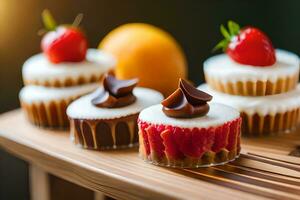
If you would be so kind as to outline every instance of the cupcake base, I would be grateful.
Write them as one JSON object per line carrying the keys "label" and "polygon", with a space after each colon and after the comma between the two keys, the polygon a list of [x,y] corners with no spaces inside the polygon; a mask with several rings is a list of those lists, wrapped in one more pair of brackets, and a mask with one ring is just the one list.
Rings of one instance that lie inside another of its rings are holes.
{"label": "cupcake base", "polygon": [[49,88],[41,86],[26,86],[20,91],[19,96],[21,106],[27,117],[30,122],[35,125],[41,127],[52,128],[59,129],[57,128],[63,129],[69,127],[69,121],[66,112],[68,106],[71,102],[84,95],[91,92],[97,88],[98,84],[89,84],[85,85],[72,87],[60,88]]}
{"label": "cupcake base", "polygon": [[66,114],[66,110],[68,105],[73,99],[68,99],[70,100],[53,101],[45,103],[41,102],[37,103],[33,103],[29,104],[21,101],[21,106],[24,111],[26,115],[28,120],[33,124],[40,127],[59,129],[66,129],[70,123]]}
{"label": "cupcake base", "polygon": [[267,81],[259,81],[255,82],[251,81],[247,81],[241,82],[243,81],[233,82],[227,82],[225,83],[220,80],[209,77],[209,75],[206,75],[206,82],[214,89],[220,92],[221,92],[233,95],[246,96],[262,96],[279,94],[287,92],[292,90],[296,88],[298,80],[298,74],[295,75],[295,76],[280,78],[275,82]]}
{"label": "cupcake base", "polygon": [[98,150],[119,149],[130,148],[138,145],[138,139],[137,120],[138,114],[128,116],[119,118],[98,120],[99,119],[74,119],[70,118],[71,136],[71,140],[77,145],[83,148],[90,149]]}
{"label": "cupcake base", "polygon": [[165,167],[182,168],[195,168],[208,167],[222,165],[233,161],[239,157],[239,153],[235,150],[229,151],[224,149],[218,153],[210,152],[206,153],[200,158],[188,158],[188,157],[184,160],[171,160],[166,157],[161,159],[157,159],[157,156],[153,155],[148,156],[140,151],[140,156],[145,162],[156,165]]}
{"label": "cupcake base", "polygon": [[277,113],[274,115],[270,115],[262,116],[257,113],[250,115],[244,112],[241,112],[241,116],[243,120],[242,130],[243,136],[259,136],[276,135],[289,132],[296,128],[297,126],[300,122],[300,108],[299,108],[281,113]]}
{"label": "cupcake base", "polygon": [[295,90],[282,94],[274,95],[270,95],[262,97],[252,97],[238,96],[221,93],[211,88],[206,84],[199,86],[198,88],[211,94],[214,96],[213,102],[222,103],[237,109],[241,114],[243,120],[242,129],[242,135],[247,137],[254,136],[262,136],[277,135],[288,132],[296,128],[300,123],[300,85],[298,84]]}
{"label": "cupcake base", "polygon": [[65,87],[69,87],[76,86],[101,82],[103,75],[102,73],[98,74],[95,74],[88,77],[83,76],[75,77],[77,78],[67,77],[62,80],[58,79],[50,80],[52,81],[46,80],[45,81],[39,80],[30,80],[24,79],[24,82],[25,86],[30,85],[34,85],[48,87],[60,88]]}

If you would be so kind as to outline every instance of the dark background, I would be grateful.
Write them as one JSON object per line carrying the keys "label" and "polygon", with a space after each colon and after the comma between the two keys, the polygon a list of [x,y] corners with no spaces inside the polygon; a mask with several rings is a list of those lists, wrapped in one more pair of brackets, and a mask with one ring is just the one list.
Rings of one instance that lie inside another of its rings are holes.
{"label": "dark background", "polygon": [[[28,57],[40,51],[40,38],[36,33],[42,26],[40,15],[44,8],[49,8],[59,23],[70,23],[78,13],[85,13],[82,25],[86,32],[91,47],[96,47],[101,39],[111,30],[119,25],[130,22],[147,22],[162,28],[171,33],[181,45],[187,57],[189,69],[189,78],[197,84],[203,82],[202,62],[211,55],[211,49],[221,38],[219,31],[220,24],[225,23],[230,19],[237,21],[242,25],[254,25],[260,28],[270,36],[275,47],[289,50],[296,53],[300,53],[300,11],[300,1],[296,0],[277,1],[247,0],[197,0],[175,1],[110,0],[87,1],[81,0],[47,0],[0,0],[0,113],[19,107],[18,92],[22,86],[21,70],[22,64]],[[27,164],[0,150],[0,200],[13,199],[29,199],[28,185]]]}

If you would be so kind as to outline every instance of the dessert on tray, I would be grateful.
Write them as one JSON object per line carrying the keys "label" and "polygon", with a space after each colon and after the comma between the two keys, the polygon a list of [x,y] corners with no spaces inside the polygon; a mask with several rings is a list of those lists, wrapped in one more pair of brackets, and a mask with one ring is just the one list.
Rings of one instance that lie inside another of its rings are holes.
{"label": "dessert on tray", "polygon": [[179,87],[176,91],[159,104],[147,108],[140,113],[138,120],[139,132],[140,154],[143,159],[153,164],[171,167],[191,167],[191,168],[217,165],[226,163],[233,160],[239,155],[240,149],[240,142],[241,120],[239,112],[233,108],[222,104],[214,103],[206,103],[211,100],[212,96],[195,88],[184,80],[180,80]]}
{"label": "dessert on tray", "polygon": [[106,74],[103,80],[103,86],[99,87],[96,91],[88,95],[82,97],[70,104],[70,105],[67,109],[67,114],[70,120],[71,130],[71,138],[75,144],[82,146],[84,148],[100,150],[105,149],[109,149],[126,148],[134,146],[138,144],[138,136],[137,119],[141,110],[152,105],[159,103],[163,98],[162,94],[154,90],[140,87],[135,87],[138,81],[137,79],[123,80],[118,80],[112,75]]}
{"label": "dessert on tray", "polygon": [[55,88],[75,86],[92,83],[99,82],[101,78],[108,70],[112,68],[115,63],[114,58],[110,55],[105,53],[100,50],[94,49],[87,49],[86,56],[83,60],[79,62],[63,61],[59,63],[54,63],[49,60],[45,55],[45,53],[41,53],[33,56],[24,63],[22,71],[24,83],[26,85],[37,85],[47,87],[57,87]]}
{"label": "dessert on tray", "polygon": [[114,66],[115,62],[114,58],[96,49],[87,49],[87,41],[84,35],[79,28],[73,25],[67,26],[57,26],[48,11],[44,11],[43,16],[48,31],[44,36],[41,44],[43,52],[33,56],[24,63],[22,71],[25,86],[20,92],[19,96],[21,105],[29,120],[34,124],[39,126],[55,128],[63,128],[68,126],[69,122],[66,113],[66,109],[70,102],[81,96],[94,91],[97,87],[102,75]]}
{"label": "dessert on tray", "polygon": [[280,132],[285,132],[290,130],[299,124],[300,100],[300,87],[298,83],[299,71],[299,60],[298,56],[290,52],[283,50],[275,50],[267,36],[258,29],[251,27],[240,29],[236,23],[229,21],[228,26],[229,32],[221,25],[221,31],[225,38],[215,48],[221,48],[227,53],[211,57],[204,62],[204,70],[207,83],[199,86],[199,89],[206,91],[214,96],[213,102],[223,103],[235,108],[240,112],[243,119],[242,132],[244,136],[257,136],[268,135]]}
{"label": "dessert on tray", "polygon": [[262,96],[283,93],[295,89],[298,81],[299,73],[299,61],[298,56],[290,52],[282,50],[274,50],[272,43],[266,35],[258,29],[251,27],[240,29],[236,23],[230,21],[228,25],[229,29],[230,29],[228,33],[222,25],[221,31],[225,37],[217,46],[217,48],[223,48],[226,54],[217,55],[210,58],[204,62],[204,70],[206,82],[214,89],[228,94],[248,96]]}
{"label": "dessert on tray", "polygon": [[299,124],[300,120],[300,84],[298,84],[297,88],[292,91],[285,93],[281,94],[264,96],[256,97],[251,97],[232,95],[227,94],[211,89],[207,84],[203,84],[197,88],[209,93],[214,96],[213,102],[222,103],[226,104],[239,110],[243,119],[242,131],[243,135],[248,136],[254,136],[267,135],[284,131],[288,131],[294,128]]}

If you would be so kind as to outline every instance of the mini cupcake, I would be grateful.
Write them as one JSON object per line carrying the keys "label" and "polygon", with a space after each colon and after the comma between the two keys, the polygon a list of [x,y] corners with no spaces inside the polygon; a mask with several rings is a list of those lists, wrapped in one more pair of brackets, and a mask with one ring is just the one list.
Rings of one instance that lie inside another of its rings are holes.
{"label": "mini cupcake", "polygon": [[137,79],[125,80],[118,80],[112,75],[107,74],[104,78],[103,85],[93,93],[82,97],[72,103],[67,109],[67,114],[69,118],[71,126],[71,138],[75,144],[79,145],[84,148],[99,150],[106,149],[128,148],[138,144],[138,136],[137,119],[141,110],[152,105],[156,104],[162,100],[163,98],[162,94],[154,90],[140,87],[135,87],[137,83]]}
{"label": "mini cupcake", "polygon": [[221,48],[227,53],[219,55],[210,58],[204,62],[204,70],[206,82],[214,89],[221,92],[234,95],[251,96],[263,96],[283,93],[295,89],[297,85],[299,74],[299,61],[298,56],[290,52],[278,49],[274,50],[273,46],[269,38],[257,28],[247,27],[240,30],[238,25],[230,20],[228,26],[229,32],[221,25],[221,31],[225,38],[216,47],[216,49]]}
{"label": "mini cupcake", "polygon": [[105,73],[113,67],[115,63],[114,58],[110,55],[105,53],[100,50],[94,49],[87,49],[86,53],[86,57],[81,61],[76,62],[72,61],[62,61],[58,63],[55,63],[50,60],[45,53],[41,53],[33,56],[26,61],[25,62],[22,69],[23,78],[25,86],[30,85],[35,85],[47,87],[57,87],[55,88],[69,87],[99,82]]}
{"label": "mini cupcake", "polygon": [[40,126],[54,128],[64,128],[69,125],[69,121],[66,115],[66,109],[70,102],[81,96],[94,91],[98,86],[97,82],[101,79],[102,75],[110,69],[115,64],[115,60],[109,55],[103,53],[95,49],[87,49],[87,41],[80,29],[74,26],[60,26],[56,27],[52,17],[48,11],[44,11],[43,16],[45,20],[48,33],[44,35],[41,46],[42,46],[43,53],[31,57],[24,63],[22,72],[25,85],[20,92],[19,96],[21,105],[31,123]]}
{"label": "mini cupcake", "polygon": [[201,85],[197,88],[211,94],[214,96],[213,102],[219,103],[223,103],[227,105],[235,108],[240,112],[243,119],[242,131],[243,135],[248,136],[260,136],[265,135],[276,134],[285,131],[290,131],[298,125],[300,121],[300,85],[299,83],[295,90],[282,94],[273,95],[256,97],[249,97],[225,94],[214,90],[206,84]]}
{"label": "mini cupcake", "polygon": [[190,85],[185,80],[180,80],[179,87],[175,92],[162,102],[162,105],[158,104],[145,109],[140,114],[138,119],[139,133],[140,154],[143,159],[153,164],[170,167],[188,167],[192,168],[210,166],[223,164],[233,160],[239,155],[240,149],[240,136],[241,120],[239,112],[232,108],[221,104],[214,103],[208,104],[207,102],[211,100],[212,96],[197,89]]}

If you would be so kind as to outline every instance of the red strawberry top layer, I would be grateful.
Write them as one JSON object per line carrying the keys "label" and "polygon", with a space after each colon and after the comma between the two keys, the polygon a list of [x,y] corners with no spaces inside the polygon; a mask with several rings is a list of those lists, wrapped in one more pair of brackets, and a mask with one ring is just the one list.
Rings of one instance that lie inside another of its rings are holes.
{"label": "red strawberry top layer", "polygon": [[41,47],[48,60],[53,63],[70,62],[79,62],[85,59],[88,46],[87,40],[85,36],[79,28],[77,27],[82,19],[82,15],[78,15],[75,19],[72,25],[57,26],[57,25],[49,10],[44,10],[42,14],[43,21],[47,32],[42,39],[41,43]]}
{"label": "red strawberry top layer", "polygon": [[200,158],[206,152],[211,151],[217,153],[223,149],[230,151],[235,149],[240,152],[240,141],[241,121],[241,117],[217,127],[205,128],[193,128],[193,129],[167,125],[157,125],[146,122],[139,119],[138,123],[139,125],[139,133],[142,138],[146,153],[148,156],[153,151],[159,158],[163,158],[165,156],[172,159],[184,159],[185,157]]}
{"label": "red strawberry top layer", "polygon": [[230,151],[235,149],[239,151],[240,147],[239,141],[241,124],[241,120],[239,112],[232,108],[222,104],[212,103],[210,105],[210,109],[207,115],[193,118],[175,118],[167,116],[163,113],[161,105],[156,105],[146,108],[140,113],[138,121],[139,129],[139,133],[142,139],[146,153],[149,155],[152,151],[159,157],[167,156],[168,158],[181,159],[188,157],[199,158],[206,152],[211,151],[217,153],[223,149]]}
{"label": "red strawberry top layer", "polygon": [[53,31],[49,32],[43,37],[41,45],[43,51],[49,60],[54,63],[67,62],[79,62],[85,59],[88,45],[86,39],[84,35],[78,28],[72,27],[60,27]]}
{"label": "red strawberry top layer", "polygon": [[260,67],[272,66],[276,61],[275,51],[272,44],[271,40],[269,39],[267,35],[257,28],[253,27],[247,27],[240,29],[238,24],[234,22],[230,21],[228,23],[228,30],[221,24],[221,32],[225,38],[214,48],[217,49],[222,48],[224,52],[226,52],[230,58],[237,62],[242,64],[255,66]]}

